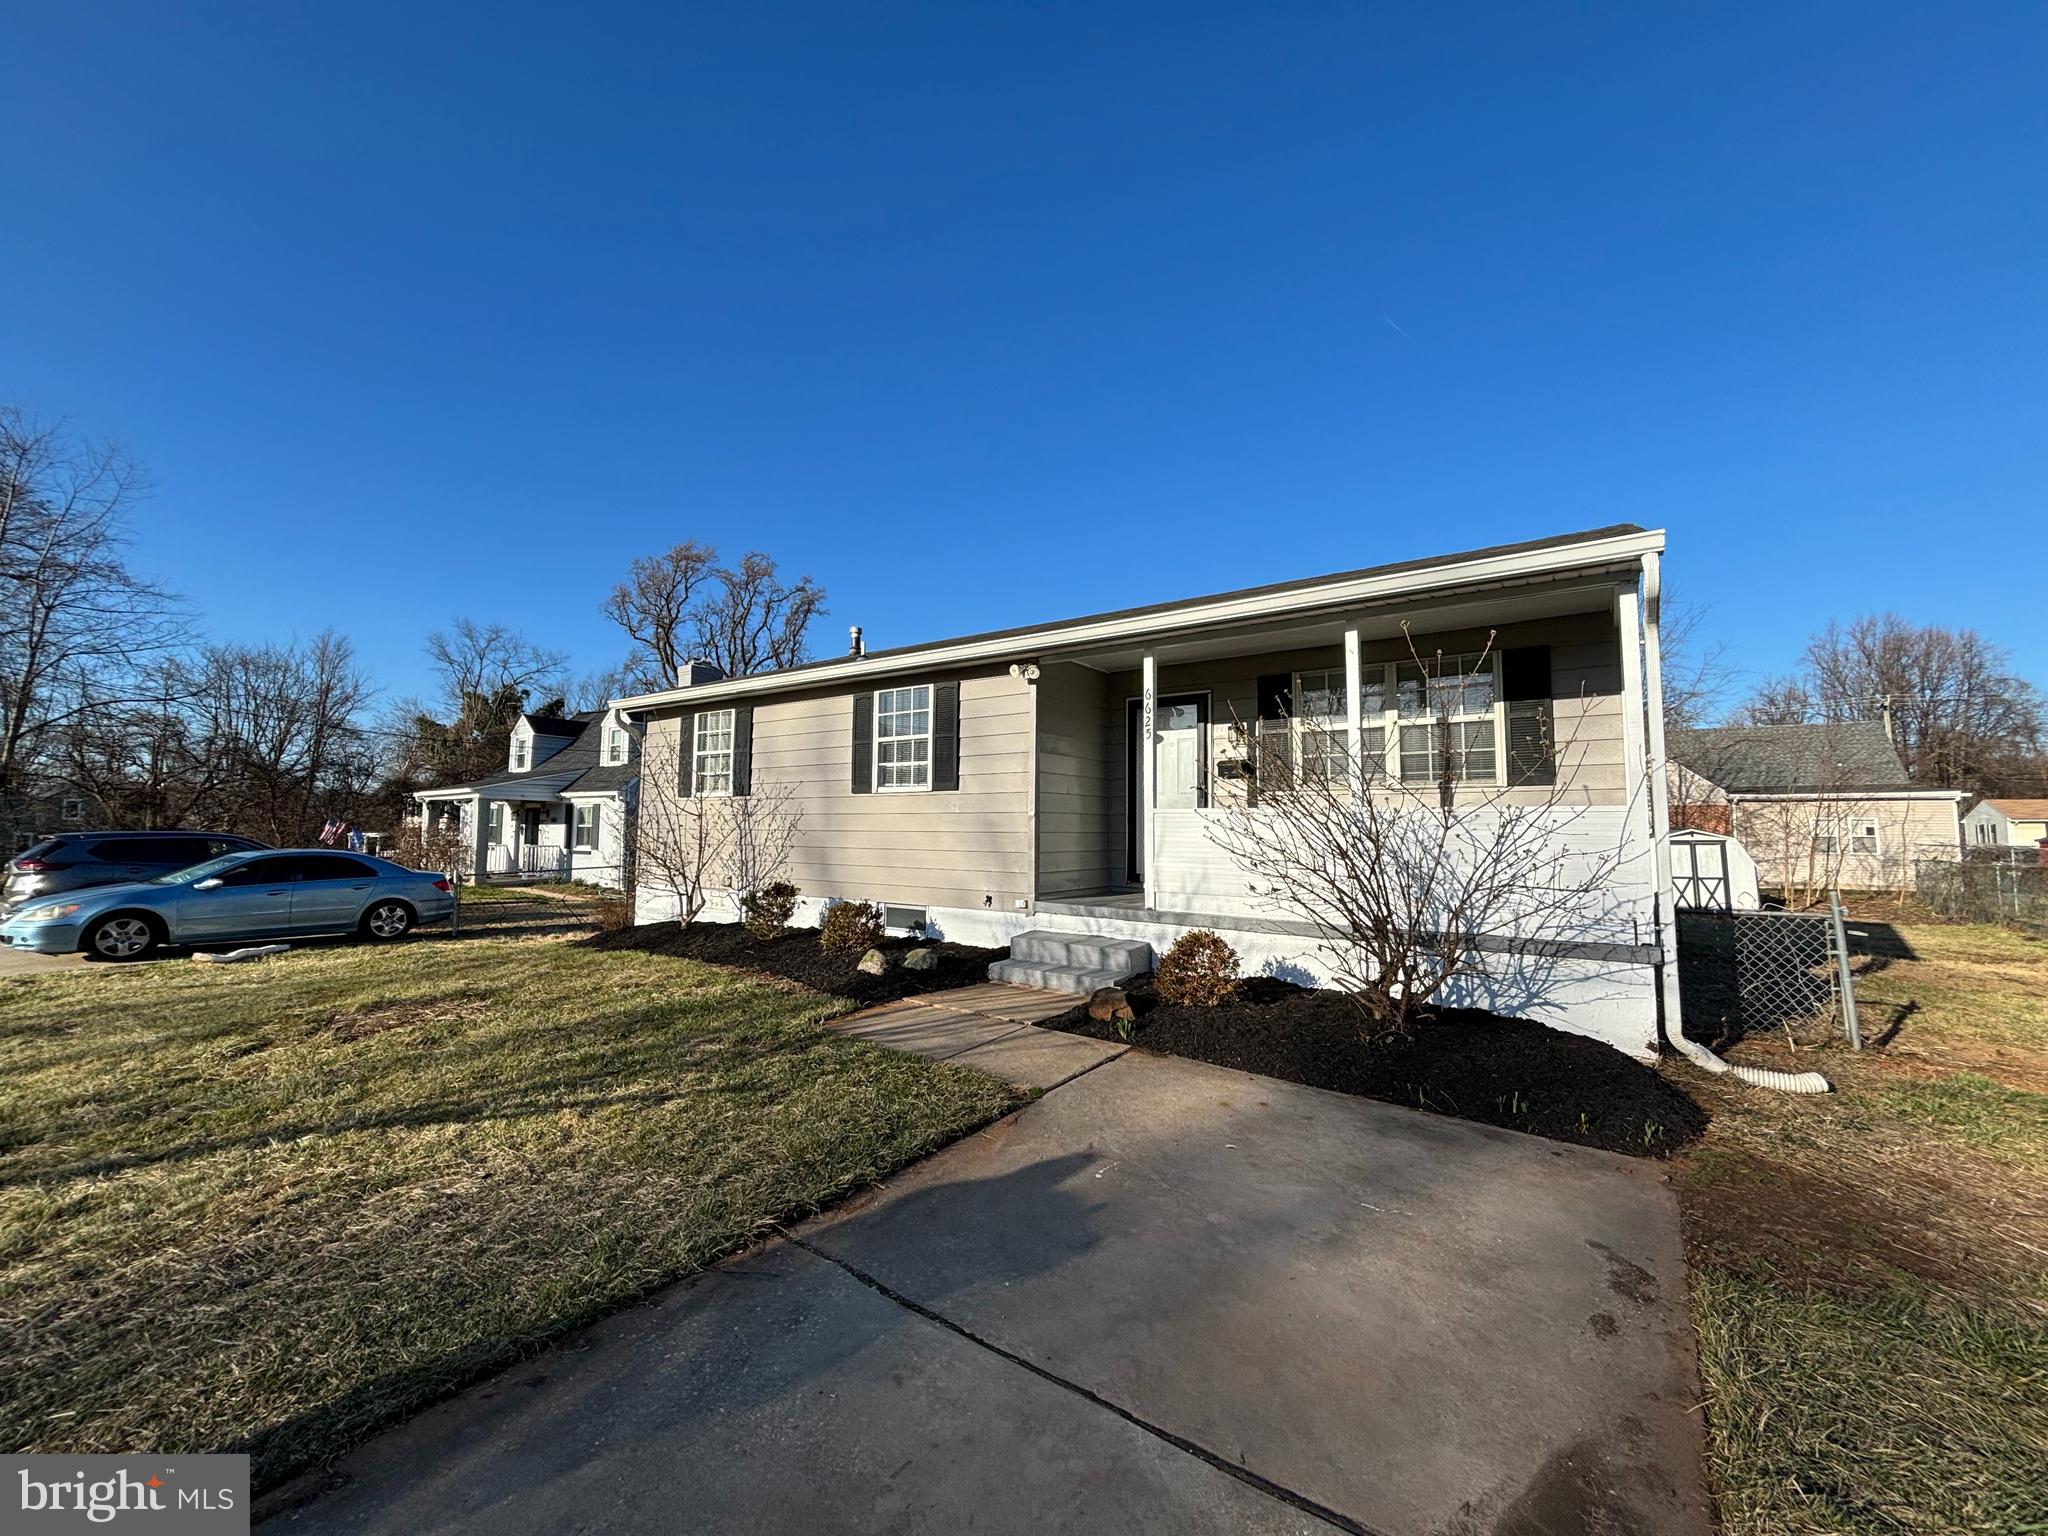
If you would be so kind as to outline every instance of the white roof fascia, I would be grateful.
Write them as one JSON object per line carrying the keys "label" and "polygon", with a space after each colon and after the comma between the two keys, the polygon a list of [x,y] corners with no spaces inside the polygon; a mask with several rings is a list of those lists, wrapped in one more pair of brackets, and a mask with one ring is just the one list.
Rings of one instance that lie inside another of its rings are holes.
{"label": "white roof fascia", "polygon": [[1349,607],[1391,597],[1405,597],[1623,564],[1663,550],[1663,532],[1652,530],[1567,545],[1332,581],[1291,590],[1212,599],[1193,599],[1170,610],[1090,621],[1064,621],[1002,635],[910,648],[882,657],[850,657],[832,664],[726,680],[613,700],[616,709],[639,711],[815,687],[906,672],[960,666],[1049,650],[1083,648],[1136,638]]}

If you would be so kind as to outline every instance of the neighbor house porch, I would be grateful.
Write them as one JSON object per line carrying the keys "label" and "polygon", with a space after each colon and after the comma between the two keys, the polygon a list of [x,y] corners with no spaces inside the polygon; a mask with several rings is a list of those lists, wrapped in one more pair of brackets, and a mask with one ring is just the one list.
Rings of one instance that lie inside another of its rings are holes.
{"label": "neighbor house porch", "polygon": [[452,829],[467,848],[465,874],[474,881],[569,879],[572,870],[576,807],[560,798],[559,791],[537,783],[420,794],[422,831],[430,837]]}

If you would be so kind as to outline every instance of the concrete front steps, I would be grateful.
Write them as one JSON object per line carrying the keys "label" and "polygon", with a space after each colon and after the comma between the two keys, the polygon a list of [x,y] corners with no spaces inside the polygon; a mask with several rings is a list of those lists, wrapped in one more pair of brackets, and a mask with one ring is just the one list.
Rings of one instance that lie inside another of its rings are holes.
{"label": "concrete front steps", "polygon": [[1036,930],[1017,935],[1011,942],[1009,959],[990,964],[990,980],[1085,996],[1104,986],[1116,985],[1152,968],[1153,952],[1150,944],[1139,940],[1110,939],[1087,934]]}

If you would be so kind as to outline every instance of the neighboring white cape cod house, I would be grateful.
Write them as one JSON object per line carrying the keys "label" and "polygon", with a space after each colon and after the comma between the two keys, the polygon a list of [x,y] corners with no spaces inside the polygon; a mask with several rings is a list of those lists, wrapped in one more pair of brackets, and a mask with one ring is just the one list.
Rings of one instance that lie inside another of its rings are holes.
{"label": "neighboring white cape cod house", "polygon": [[[1566,809],[1557,838],[1617,851],[1595,921],[1568,944],[1497,936],[1510,959],[1455,1001],[1543,1019],[1643,1054],[1655,1049],[1660,1013],[1676,1021],[1675,963],[1658,894],[1667,888],[1661,697],[1654,626],[1662,533],[1624,526],[902,648],[854,653],[762,675],[708,681],[615,702],[647,730],[648,771],[642,803],[654,815],[670,797],[785,791],[802,820],[785,875],[801,887],[810,920],[839,899],[886,903],[892,926],[919,925],[951,941],[1001,946],[1028,929],[1165,944],[1197,926],[1221,930],[1253,968],[1321,979],[1330,973],[1312,930],[1263,904],[1208,834],[1219,807],[1244,794],[1252,743],[1272,729],[1300,732],[1301,750],[1363,752],[1386,775],[1434,779],[1442,765],[1402,709],[1412,644],[1452,660],[1487,653],[1461,697],[1459,778]],[[644,860],[636,900],[640,922],[674,916],[676,894],[650,881]]]}
{"label": "neighboring white cape cod house", "polygon": [[609,708],[563,716],[523,714],[512,731],[504,775],[471,784],[439,787],[414,793],[424,827],[430,834],[450,825],[459,828],[470,849],[472,877],[571,879],[623,889],[629,817],[639,782],[639,734],[617,710]]}

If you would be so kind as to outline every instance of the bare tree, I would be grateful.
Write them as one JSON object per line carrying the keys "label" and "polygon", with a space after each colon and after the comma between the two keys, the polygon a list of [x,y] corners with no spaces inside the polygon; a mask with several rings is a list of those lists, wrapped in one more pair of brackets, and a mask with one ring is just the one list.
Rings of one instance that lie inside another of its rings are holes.
{"label": "bare tree", "polygon": [[1729,686],[1728,644],[1712,639],[1706,631],[1707,609],[1678,600],[1667,590],[1662,599],[1658,638],[1666,731],[1680,730],[1705,724],[1709,717],[1717,712]]}
{"label": "bare tree", "polygon": [[603,615],[619,625],[638,648],[628,658],[625,669],[637,684],[651,691],[675,686],[696,628],[699,593],[716,579],[717,550],[694,540],[685,540],[661,554],[636,558],[629,568],[627,579],[615,587],[602,606]]}
{"label": "bare tree", "polygon": [[1859,618],[1845,626],[1832,623],[1808,643],[1799,675],[1767,680],[1736,713],[1737,724],[1835,723],[1884,719],[1909,776],[1917,784],[1988,791],[2025,784],[2034,776],[2048,731],[2048,711],[2038,690],[2012,673],[2009,653],[1971,630],[1916,625],[1892,613]]}
{"label": "bare tree", "polygon": [[485,624],[459,616],[445,629],[429,633],[424,646],[442,685],[444,705],[457,712],[471,696],[491,697],[509,689],[525,699],[563,693],[568,659],[563,653],[542,648],[517,631],[500,624]]}
{"label": "bare tree", "polygon": [[13,407],[0,407],[0,809],[20,799],[37,762],[63,730],[92,711],[128,696],[132,681],[183,637],[177,607],[161,588],[132,574],[123,558],[127,517],[144,486],[138,468],[113,446],[86,442],[62,427],[41,426]]}
{"label": "bare tree", "polygon": [[680,782],[681,748],[671,732],[652,732],[643,746],[641,787],[633,829],[631,883],[673,891],[677,900],[677,920],[686,925],[701,917],[714,897],[738,898],[782,878],[800,828],[801,815],[793,784],[754,785],[750,793],[726,795],[681,794],[673,787]]}
{"label": "bare tree", "polygon": [[824,611],[825,591],[806,575],[791,585],[782,584],[773,558],[759,552],[748,552],[737,568],[720,568],[716,587],[697,615],[697,643],[702,655],[731,677],[795,665],[807,656],[806,634],[811,620]]}
{"label": "bare tree", "polygon": [[[1516,770],[1509,742],[1475,739],[1453,716],[1480,691],[1491,691],[1493,671],[1487,654],[1461,669],[1414,651],[1416,684],[1401,711],[1410,731],[1428,725],[1432,771],[1427,779],[1389,776],[1382,757],[1343,748],[1344,773],[1328,770],[1331,755],[1303,733],[1330,734],[1327,725],[1303,720],[1264,721],[1255,794],[1218,809],[1209,836],[1246,874],[1255,900],[1310,924],[1333,959],[1336,979],[1361,1002],[1372,1030],[1403,1031],[1414,1012],[1461,978],[1498,979],[1500,957],[1514,952],[1524,985],[1559,943],[1628,933],[1610,885],[1624,858],[1618,839],[1608,847],[1589,822],[1582,837],[1572,835],[1588,808],[1569,803],[1568,768],[1577,744],[1546,739],[1538,749],[1550,771]],[[1472,783],[1491,752],[1509,759],[1505,788]],[[1392,746],[1404,756],[1419,756],[1420,735]]]}
{"label": "bare tree", "polygon": [[1766,679],[1734,713],[1732,723],[1750,725],[1786,725],[1810,723],[1817,718],[1816,704],[1805,683],[1794,677],[1772,677]]}

